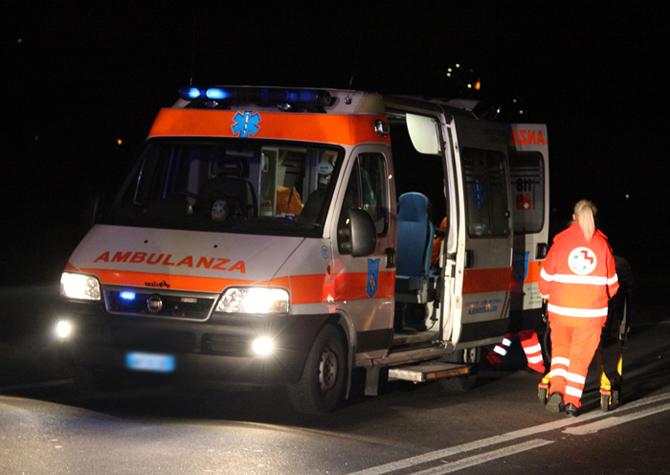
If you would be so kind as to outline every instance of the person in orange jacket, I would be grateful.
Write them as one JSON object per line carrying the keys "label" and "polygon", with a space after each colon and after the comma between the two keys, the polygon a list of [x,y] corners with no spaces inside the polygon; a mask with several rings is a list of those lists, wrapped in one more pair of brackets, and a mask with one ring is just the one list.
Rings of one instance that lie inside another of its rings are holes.
{"label": "person in orange jacket", "polygon": [[556,236],[544,262],[540,274],[539,289],[543,299],[547,300],[547,311],[551,334],[552,353],[550,371],[549,397],[545,406],[548,411],[557,413],[563,411],[572,416],[578,415],[588,369],[599,343],[602,329],[606,323],[609,299],[615,295],[619,287],[614,258],[607,237],[596,228],[594,219],[597,210],[590,200],[581,200],[574,205],[573,224]]}

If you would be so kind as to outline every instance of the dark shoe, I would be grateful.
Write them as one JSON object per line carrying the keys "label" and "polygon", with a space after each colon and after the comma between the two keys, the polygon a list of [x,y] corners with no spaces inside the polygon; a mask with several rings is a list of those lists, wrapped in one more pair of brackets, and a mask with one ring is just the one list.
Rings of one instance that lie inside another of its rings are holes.
{"label": "dark shoe", "polygon": [[579,414],[579,408],[577,408],[574,404],[570,403],[565,406],[565,414],[573,417],[577,417]]}
{"label": "dark shoe", "polygon": [[563,411],[565,407],[563,402],[563,398],[562,394],[558,392],[553,392],[550,396],[545,405],[545,409],[549,412],[556,413],[564,412]]}

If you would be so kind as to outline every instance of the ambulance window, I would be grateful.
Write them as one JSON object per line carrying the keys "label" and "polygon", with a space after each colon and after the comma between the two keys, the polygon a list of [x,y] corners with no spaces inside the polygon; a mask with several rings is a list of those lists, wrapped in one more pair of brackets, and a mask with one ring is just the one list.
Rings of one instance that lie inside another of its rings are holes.
{"label": "ambulance window", "polygon": [[514,208],[513,220],[515,233],[536,233],[541,231],[544,225],[545,188],[544,177],[544,163],[542,155],[538,152],[512,152],[510,156],[510,169]]}
{"label": "ambulance window", "polygon": [[386,189],[387,177],[385,162],[383,155],[376,153],[360,154],[358,160],[360,165],[361,183],[361,208],[368,212],[375,222],[378,236],[386,232],[388,221],[388,215],[387,198],[388,194]]}
{"label": "ambulance window", "polygon": [[388,226],[388,201],[387,176],[384,156],[377,153],[366,153],[358,156],[351,173],[342,207],[340,221],[341,225],[349,208],[360,208],[366,211],[372,218],[375,223],[378,236],[386,233]]}
{"label": "ambulance window", "polygon": [[505,236],[509,234],[508,217],[507,186],[505,176],[505,154],[498,152],[464,147],[462,155],[466,186],[466,199],[468,218],[468,230],[471,237],[484,237]]}
{"label": "ambulance window", "polygon": [[[127,179],[107,217],[110,221],[168,228],[220,230],[232,228],[239,232],[263,234],[319,236],[320,234],[340,168],[341,149],[298,142],[289,143],[240,139],[226,140],[182,139],[178,140],[153,140],[146,147],[136,168]],[[373,200],[366,204],[372,210],[375,204]]]}
{"label": "ambulance window", "polygon": [[134,200],[135,203],[140,204],[146,203],[154,200],[158,200],[162,198],[164,194],[164,186],[166,183],[164,178],[167,174],[170,161],[171,151],[154,147],[148,149],[144,167],[138,177],[138,184]]}

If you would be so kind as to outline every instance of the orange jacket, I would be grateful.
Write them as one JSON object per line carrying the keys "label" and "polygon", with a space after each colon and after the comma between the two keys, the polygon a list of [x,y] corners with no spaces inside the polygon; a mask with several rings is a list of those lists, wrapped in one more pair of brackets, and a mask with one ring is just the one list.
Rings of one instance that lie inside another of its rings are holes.
{"label": "orange jacket", "polygon": [[550,321],[562,325],[574,327],[604,326],[607,318],[608,300],[615,295],[619,287],[613,255],[606,236],[597,230],[588,242],[579,226],[575,223],[556,236],[544,262],[540,273],[539,288],[543,298],[548,299],[547,309]]}

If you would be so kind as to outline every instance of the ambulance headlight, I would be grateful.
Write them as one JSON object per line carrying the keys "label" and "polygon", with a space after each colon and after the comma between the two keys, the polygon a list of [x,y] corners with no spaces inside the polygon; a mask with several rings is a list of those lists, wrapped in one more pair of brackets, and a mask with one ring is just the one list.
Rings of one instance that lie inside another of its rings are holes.
{"label": "ambulance headlight", "polygon": [[67,298],[82,300],[101,300],[100,284],[97,278],[88,275],[64,272],[61,277],[60,293]]}
{"label": "ambulance headlight", "polygon": [[277,314],[288,313],[289,305],[289,295],[286,290],[277,288],[259,287],[233,287],[226,290],[220,299],[216,308],[216,312],[229,313],[270,314]]}

